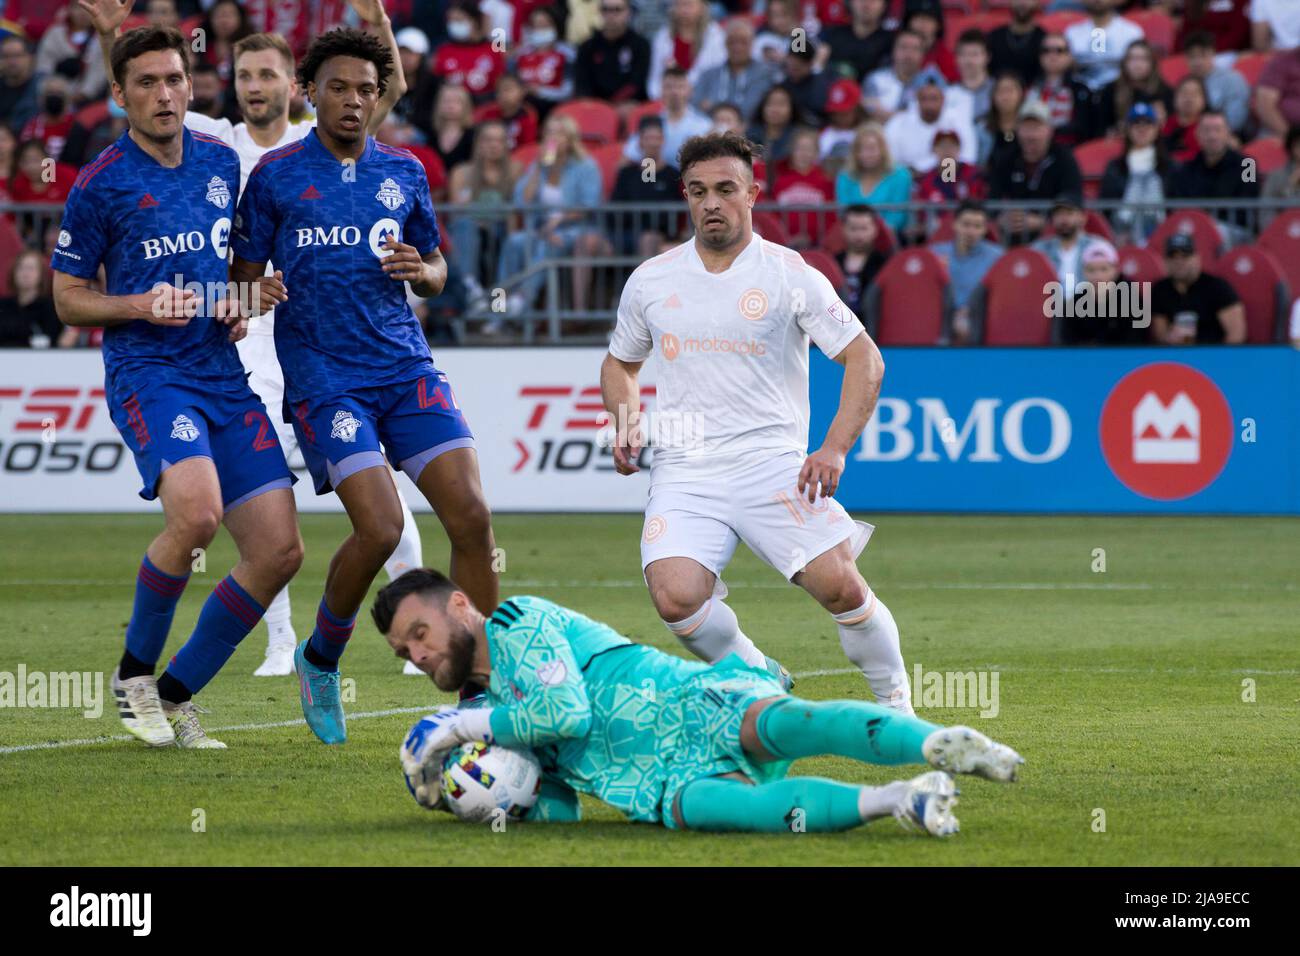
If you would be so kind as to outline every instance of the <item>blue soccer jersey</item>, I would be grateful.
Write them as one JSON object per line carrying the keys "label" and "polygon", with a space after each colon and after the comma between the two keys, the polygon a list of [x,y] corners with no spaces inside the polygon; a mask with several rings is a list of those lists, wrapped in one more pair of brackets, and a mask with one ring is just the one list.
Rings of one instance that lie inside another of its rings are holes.
{"label": "blue soccer jersey", "polygon": [[369,139],[357,163],[343,163],[323,145],[314,129],[303,140],[269,152],[252,172],[238,206],[232,240],[235,256],[250,262],[270,261],[283,273],[288,300],[276,307],[275,337],[277,354],[284,373],[287,400],[291,403],[413,380],[432,370],[432,360],[422,328],[407,301],[406,283],[395,281],[382,271],[385,238],[395,237],[426,256],[439,245],[439,233],[423,167],[410,152]]}
{"label": "blue soccer jersey", "polygon": [[205,298],[199,315],[183,326],[161,326],[142,320],[108,326],[103,335],[103,353],[109,389],[131,391],[147,383],[182,382],[233,393],[246,390],[245,376],[227,325],[210,317],[214,302],[224,297],[228,275],[228,244],[240,176],[239,156],[233,149],[213,137],[184,130],[182,163],[174,168],[164,167],[139,147],[127,132],[80,171],[67,200],[51,267],[75,277],[94,279],[102,263],[106,269],[107,295],[120,296],[151,292],[160,283],[190,289]]}

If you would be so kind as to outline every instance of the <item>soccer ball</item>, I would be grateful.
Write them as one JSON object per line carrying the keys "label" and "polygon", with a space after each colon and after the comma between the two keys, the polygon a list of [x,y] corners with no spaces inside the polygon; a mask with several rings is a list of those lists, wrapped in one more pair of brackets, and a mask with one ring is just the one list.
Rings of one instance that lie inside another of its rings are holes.
{"label": "soccer ball", "polygon": [[540,791],[542,774],[539,763],[532,753],[473,741],[453,749],[444,760],[442,766],[442,794],[445,805],[459,819],[471,822],[490,822],[502,811],[511,819],[521,819],[536,803]]}

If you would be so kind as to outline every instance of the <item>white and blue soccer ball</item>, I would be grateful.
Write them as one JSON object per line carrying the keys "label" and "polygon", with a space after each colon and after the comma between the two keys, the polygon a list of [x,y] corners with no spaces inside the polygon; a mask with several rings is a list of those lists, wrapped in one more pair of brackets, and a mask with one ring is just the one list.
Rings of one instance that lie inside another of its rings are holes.
{"label": "white and blue soccer ball", "polygon": [[535,805],[541,788],[542,774],[539,762],[531,752],[472,741],[457,747],[447,754],[441,765],[441,787],[443,804],[459,819],[470,822],[490,822],[501,817],[502,812],[508,819],[521,819]]}

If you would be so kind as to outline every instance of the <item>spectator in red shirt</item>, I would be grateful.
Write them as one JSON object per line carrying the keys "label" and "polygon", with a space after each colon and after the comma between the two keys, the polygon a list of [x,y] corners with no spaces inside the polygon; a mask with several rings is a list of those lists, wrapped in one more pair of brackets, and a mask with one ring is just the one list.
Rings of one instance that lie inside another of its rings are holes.
{"label": "spectator in red shirt", "polygon": [[507,72],[497,82],[494,100],[479,109],[476,114],[477,121],[499,121],[506,125],[508,148],[511,152],[518,147],[536,142],[538,136],[539,120],[537,112],[526,102],[524,85],[520,78]]}
{"label": "spectator in red shirt", "polygon": [[[987,196],[987,180],[978,166],[960,161],[961,140],[956,130],[939,128],[933,136],[933,151],[937,159],[937,165],[914,184],[912,198],[914,202],[940,202],[955,205],[965,201],[981,201]],[[941,219],[941,211],[920,212],[908,230],[915,240],[924,242],[937,228]]]}
{"label": "spectator in red shirt", "polygon": [[[810,128],[802,128],[794,134],[788,169],[776,177],[772,192],[773,201],[783,205],[805,205],[831,203],[835,201],[834,183],[818,165],[819,153],[818,132]],[[785,213],[785,226],[790,238],[790,246],[797,249],[810,248],[818,245],[823,234],[834,223],[834,214],[809,210]]]}
{"label": "spectator in red shirt", "polygon": [[[57,204],[65,201],[77,176],[76,168],[48,159],[41,143],[35,140],[28,140],[20,143],[16,148],[8,188],[13,203],[44,203]],[[20,232],[25,236],[30,236],[39,218],[33,213],[25,213],[18,218],[17,224]]]}
{"label": "spectator in red shirt", "polygon": [[1171,159],[1178,163],[1185,163],[1194,158],[1201,148],[1197,135],[1197,128],[1201,118],[1207,108],[1207,98],[1204,85],[1200,79],[1188,75],[1179,83],[1174,95],[1174,105],[1161,130],[1162,140]]}
{"label": "spectator in red shirt", "polygon": [[32,140],[40,143],[46,155],[58,160],[74,123],[73,112],[69,98],[69,82],[59,74],[46,77],[41,83],[38,113],[25,124],[19,135],[20,140]]}
{"label": "spectator in red shirt", "polygon": [[1252,0],[1183,0],[1181,18],[1175,44],[1175,52],[1184,52],[1187,38],[1200,31],[1206,31],[1213,35],[1218,52],[1248,50],[1251,44],[1251,29],[1248,14]]}
{"label": "spectator in red shirt", "polygon": [[930,9],[916,9],[907,16],[904,28],[917,34],[922,38],[924,54],[923,67],[932,66],[939,70],[948,82],[956,82],[960,76],[953,54],[942,40],[942,21],[938,12]]}
{"label": "spectator in red shirt", "polygon": [[448,9],[446,22],[449,39],[437,47],[433,56],[432,73],[442,78],[445,84],[463,86],[477,102],[483,102],[490,96],[500,75],[505,71],[505,57],[486,38],[486,19],[473,0],[456,0]]}
{"label": "spectator in red shirt", "polygon": [[13,169],[17,140],[15,134],[6,126],[0,123],[0,203],[12,201],[8,191],[9,172]]}
{"label": "spectator in red shirt", "polygon": [[668,21],[652,38],[650,66],[646,89],[652,99],[660,99],[665,71],[672,66],[685,70],[693,86],[703,71],[726,62],[725,36],[721,27],[711,19],[710,12],[703,0],[672,0]]}
{"label": "spectator in red shirt", "polygon": [[425,170],[431,198],[434,203],[440,202],[446,198],[447,188],[447,172],[441,158],[435,150],[419,141],[420,135],[416,127],[391,112],[374,136],[377,141],[405,149],[417,158]]}
{"label": "spectator in red shirt", "polygon": [[530,12],[524,34],[524,44],[514,59],[512,70],[525,85],[529,99],[543,120],[554,106],[573,97],[572,70],[575,52],[567,45],[559,42],[559,21],[556,13],[551,7],[539,7]]}
{"label": "spectator in red shirt", "polygon": [[234,0],[218,0],[209,9],[199,28],[205,38],[205,49],[199,52],[199,57],[217,69],[223,84],[228,84],[232,78],[233,50],[234,44],[255,31],[242,5]]}

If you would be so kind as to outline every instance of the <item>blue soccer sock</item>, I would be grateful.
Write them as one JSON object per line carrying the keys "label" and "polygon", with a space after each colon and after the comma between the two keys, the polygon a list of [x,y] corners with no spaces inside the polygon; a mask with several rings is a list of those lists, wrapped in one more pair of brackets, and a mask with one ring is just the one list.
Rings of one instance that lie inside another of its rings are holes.
{"label": "blue soccer sock", "polygon": [[688,829],[719,832],[836,832],[859,826],[869,818],[864,812],[864,791],[873,789],[815,777],[794,777],[755,786],[736,779],[706,778],[693,781],[681,791],[678,806],[682,820]]}
{"label": "blue soccer sock", "polygon": [[351,636],[355,623],[355,615],[350,618],[340,618],[331,613],[323,597],[318,609],[315,629],[310,637],[305,655],[311,663],[325,670],[337,670],[339,661]]}
{"label": "blue soccer sock", "polygon": [[757,718],[756,729],[760,742],[767,751],[779,759],[789,760],[818,755],[832,754],[875,764],[926,763],[922,748],[923,741],[940,726],[873,703],[847,700],[812,702],[793,697],[784,697],[766,707]]}
{"label": "blue soccer sock", "polygon": [[159,682],[159,696],[172,703],[181,703],[191,695],[199,692],[216,674],[234,652],[240,642],[261,620],[266,610],[241,587],[232,575],[227,575],[214,589],[202,608],[194,633],[172,660]]}
{"label": "blue soccer sock", "polygon": [[[125,646],[132,663],[148,669],[142,672],[152,674],[153,668],[163,651],[177,605],[189,579],[189,574],[178,577],[162,571],[156,567],[146,553],[138,570],[133,610],[127,627]],[[143,673],[126,673],[124,668],[120,675],[125,680]]]}

